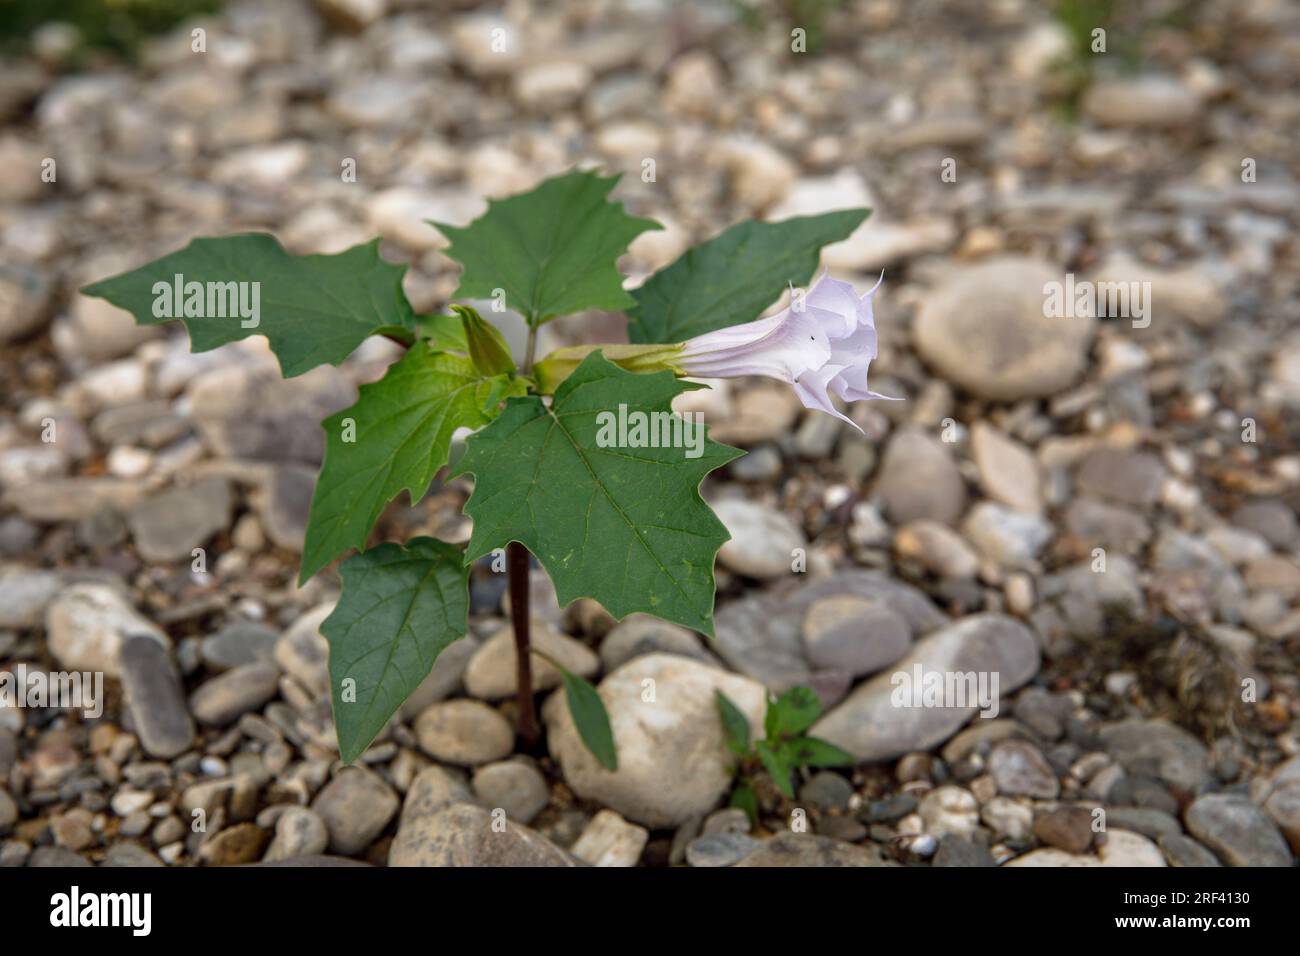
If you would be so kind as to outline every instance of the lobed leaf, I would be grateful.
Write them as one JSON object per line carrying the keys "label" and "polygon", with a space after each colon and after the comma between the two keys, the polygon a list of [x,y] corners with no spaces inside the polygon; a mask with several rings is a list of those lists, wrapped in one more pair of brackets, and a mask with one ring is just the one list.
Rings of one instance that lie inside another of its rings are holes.
{"label": "lobed leaf", "polygon": [[589,309],[622,310],[635,302],[623,288],[623,277],[614,264],[633,239],[644,231],[663,228],[656,222],[627,215],[621,204],[606,200],[619,176],[602,177],[592,172],[576,171],[546,180],[530,192],[489,202],[488,212],[464,228],[433,222],[451,244],[443,253],[465,266],[454,298],[490,298],[498,288],[504,290],[506,305],[523,314],[530,325],[538,325],[552,318]]}
{"label": "lobed leaf", "polygon": [[629,312],[629,340],[634,343],[677,343],[710,331],[751,321],[777,300],[789,285],[802,286],[812,278],[822,246],[844,239],[869,215],[870,209],[854,209],[769,223],[748,221],[737,224],[712,239],[691,248],[632,293],[636,304]]}
{"label": "lobed leaf", "polygon": [[466,633],[469,603],[468,571],[459,547],[429,537],[418,537],[403,547],[388,542],[342,562],[343,589],[337,606],[320,627],[330,646],[329,666],[334,718],[342,760],[349,764],[363,752],[405,700],[429,674],[440,651]]}
{"label": "lobed leaf", "polygon": [[559,387],[550,406],[535,396],[510,399],[500,417],[468,439],[466,451],[451,474],[474,473],[477,485],[464,510],[475,520],[466,559],[473,560],[516,540],[527,546],[549,573],[562,606],[581,596],[592,596],[617,619],[639,610],[713,635],[714,565],[717,550],[728,538],[725,528],[699,496],[699,485],[708,473],[742,453],[709,440],[699,424],[699,457],[687,457],[683,447],[600,447],[599,432],[619,413],[657,414],[671,424],[671,398],[694,385],[677,381],[670,372],[638,374],[622,370],[595,351]]}
{"label": "lobed leaf", "polygon": [[469,357],[434,350],[420,340],[379,381],[361,387],[357,403],[322,422],[326,433],[326,453],[311,505],[299,580],[301,584],[349,548],[364,548],[368,534],[389,501],[406,489],[413,505],[423,497],[438,469],[447,463],[451,437],[458,427],[479,428],[494,419],[505,396],[523,394],[526,386],[522,379],[482,375]]}
{"label": "lobed leaf", "polygon": [[[339,365],[370,335],[389,331],[406,340],[413,339],[417,319],[400,286],[406,267],[386,262],[378,255],[378,239],[334,255],[292,255],[268,234],[243,234],[218,238],[195,238],[183,249],[125,273],[85,286],[82,293],[104,299],[132,313],[140,324],[155,325],[177,318],[188,327],[193,352],[203,352],[253,335],[265,335],[286,377],[298,376],[321,364]],[[251,305],[253,290],[257,293],[258,313],[255,326],[230,306],[230,283],[247,283],[245,301]],[[186,294],[178,304],[168,289],[174,289],[177,275],[183,276],[182,291],[191,281],[203,284],[199,314],[185,314]]]}

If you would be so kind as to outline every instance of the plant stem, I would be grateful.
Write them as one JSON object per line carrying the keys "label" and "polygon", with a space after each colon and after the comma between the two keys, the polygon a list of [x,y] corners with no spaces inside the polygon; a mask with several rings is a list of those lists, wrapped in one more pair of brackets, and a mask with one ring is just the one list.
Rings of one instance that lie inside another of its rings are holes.
{"label": "plant stem", "polygon": [[516,676],[517,734],[528,748],[536,745],[540,738],[533,691],[530,641],[529,578],[530,563],[528,550],[519,542],[511,541],[507,547],[507,564],[511,612],[516,652]]}
{"label": "plant stem", "polygon": [[[507,547],[507,560],[511,613],[516,652],[516,676],[517,734],[528,748],[534,747],[540,738],[533,691],[530,632],[530,557],[527,548],[519,541],[511,541]],[[534,363],[536,344],[536,326],[529,322],[523,374],[530,374]]]}
{"label": "plant stem", "polygon": [[534,365],[537,335],[537,327],[529,323],[523,370],[522,370],[525,375],[531,374]]}

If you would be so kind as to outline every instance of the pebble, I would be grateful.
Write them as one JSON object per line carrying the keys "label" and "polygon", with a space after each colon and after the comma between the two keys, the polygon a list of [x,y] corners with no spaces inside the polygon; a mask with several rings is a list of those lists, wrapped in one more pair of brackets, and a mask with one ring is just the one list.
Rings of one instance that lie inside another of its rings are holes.
{"label": "pebble", "polygon": [[850,595],[879,601],[905,621],[912,634],[926,633],[948,621],[922,592],[879,572],[845,571],[782,591],[748,597],[722,605],[715,616],[716,638],[712,646],[729,666],[774,688],[784,689],[799,683],[815,689],[827,707],[841,699],[848,689],[849,675],[845,672],[816,669],[807,661],[802,628],[809,608],[820,599],[838,595]]}
{"label": "pebble", "polygon": [[990,502],[980,502],[972,508],[962,523],[962,534],[986,558],[1005,568],[1026,568],[1032,566],[1041,550],[1048,544],[1054,535],[1053,526],[1042,517],[1018,511]]}
{"label": "pebble", "polygon": [[319,632],[319,627],[333,611],[336,602],[330,601],[314,607],[300,615],[288,628],[276,644],[274,655],[275,663],[286,673],[318,697],[328,697],[330,693],[328,665],[329,644],[325,637]]}
{"label": "pebble", "polygon": [[930,519],[912,520],[900,528],[894,536],[894,551],[899,557],[917,562],[923,569],[939,578],[960,579],[973,579],[979,571],[979,558],[961,536],[946,525]]}
{"label": "pebble", "polygon": [[1123,504],[1138,506],[1150,506],[1159,499],[1166,475],[1166,469],[1159,459],[1150,453],[1103,447],[1090,453],[1081,464],[1077,478],[1080,492]]}
{"label": "pebble", "polygon": [[344,767],[318,794],[310,807],[324,823],[329,835],[329,848],[336,853],[347,856],[357,855],[374,841],[396,814],[399,808],[399,800],[390,787],[377,775],[361,767]]}
{"label": "pebble", "polygon": [[1157,845],[1144,836],[1124,830],[1116,829],[1108,832],[1106,841],[1098,845],[1096,855],[1084,854],[1075,854],[1053,847],[1037,849],[1009,861],[1005,866],[1056,867],[1060,866],[1077,867],[1162,867],[1166,866],[1164,857]]}
{"label": "pebble", "polygon": [[944,443],[916,427],[906,427],[894,433],[886,449],[873,492],[881,499],[885,513],[894,523],[904,524],[911,521],[926,519],[949,525],[954,524],[965,509],[967,496],[964,482],[951,454]]}
{"label": "pebble", "polygon": [[809,606],[803,622],[802,633],[805,652],[810,663],[815,667],[843,671],[855,677],[873,673],[900,659],[911,645],[911,631],[906,622],[882,602],[852,595],[832,595],[816,601]]}
{"label": "pebble", "polygon": [[7,832],[17,822],[19,815],[19,810],[16,803],[6,790],[0,788],[0,832]]}
{"label": "pebble", "polygon": [[48,605],[45,616],[47,639],[50,652],[65,669],[77,671],[102,671],[107,677],[120,678],[122,673],[121,652],[123,643],[131,637],[142,636],[154,640],[167,649],[171,641],[162,630],[135,611],[116,589],[100,584],[84,583],[73,585],[60,592]]}
{"label": "pebble", "polygon": [[486,867],[503,866],[573,866],[577,863],[570,855],[530,828],[507,819],[498,825],[489,811],[466,803],[455,803],[430,813],[405,814],[390,847],[388,866]]}
{"label": "pebble", "polygon": [[561,61],[533,64],[518,73],[514,82],[514,93],[521,105],[530,110],[545,113],[561,110],[574,104],[590,85],[592,78],[591,70],[582,63]]}
{"label": "pebble", "polygon": [[204,662],[214,670],[223,671],[258,661],[272,662],[280,636],[278,632],[261,624],[236,620],[229,623],[216,633],[202,639],[201,649]]}
{"label": "pebble", "polygon": [[1188,837],[1181,835],[1172,834],[1159,837],[1158,844],[1170,867],[1221,867],[1222,863],[1210,850]]}
{"label": "pebble", "polygon": [[1031,451],[1019,442],[984,421],[977,421],[971,427],[971,452],[978,471],[980,485],[988,497],[1008,507],[1034,514],[1041,514],[1043,507],[1041,480],[1037,462]]}
{"label": "pebble", "polygon": [[216,533],[229,526],[233,501],[229,483],[223,478],[212,477],[201,480],[190,486],[175,488],[147,498],[128,513],[126,519],[139,553],[146,561],[167,562],[191,559],[193,549],[201,547]]}
{"label": "pebble", "polygon": [[996,745],[990,754],[988,767],[999,792],[1008,796],[1024,796],[1042,799],[1055,799],[1059,792],[1059,784],[1056,775],[1039,750],[1031,743],[1021,740],[1008,740]]}
{"label": "pebble", "polygon": [[762,843],[760,847],[734,865],[740,867],[871,867],[888,865],[876,847],[858,846],[827,837],[789,832],[783,832]]}
{"label": "pebble", "polygon": [[593,866],[602,867],[636,867],[648,840],[649,833],[645,828],[629,823],[612,810],[604,809],[596,814],[578,839],[570,848],[570,852],[579,859]]}
{"label": "pebble", "polygon": [[24,629],[38,626],[45,617],[46,608],[64,586],[64,578],[59,572],[16,568],[0,574],[0,628]]}
{"label": "pebble", "polygon": [[252,863],[260,859],[270,836],[266,831],[252,823],[242,822],[221,831],[200,847],[198,855],[201,861],[210,866],[231,866]]}
{"label": "pebble", "polygon": [[166,647],[150,637],[138,636],[126,639],[120,652],[122,685],[134,729],[145,752],[152,756],[171,759],[188,750],[194,742],[194,727],[186,707],[183,687]]}
{"label": "pebble", "polygon": [[123,841],[114,844],[107,850],[100,866],[105,867],[161,867],[165,865],[160,859],[138,844],[128,841]]}
{"label": "pebble", "polygon": [[421,749],[437,760],[464,766],[475,766],[500,760],[512,752],[514,741],[514,733],[509,723],[494,709],[475,700],[457,699],[432,704],[416,718],[414,729]]}
{"label": "pebble", "polygon": [[939,787],[926,794],[918,803],[917,811],[926,828],[926,832],[936,837],[942,837],[950,834],[966,838],[972,837],[979,823],[979,806],[974,796],[964,788],[949,785]]}
{"label": "pebble", "polygon": [[510,819],[528,825],[550,802],[550,793],[546,780],[539,771],[527,763],[514,759],[482,766],[475,770],[473,777],[473,790],[482,803],[489,808],[502,808]]}
{"label": "pebble", "polygon": [[955,834],[947,834],[938,841],[938,845],[933,857],[932,865],[938,867],[991,867],[997,864],[987,848]]}
{"label": "pebble", "polygon": [[1038,645],[1032,633],[1016,620],[996,613],[969,616],[918,640],[904,659],[864,683],[814,725],[810,732],[856,755],[862,761],[884,760],[939,745],[958,731],[980,708],[974,700],[965,707],[897,706],[894,701],[899,686],[893,675],[906,674],[911,681],[918,666],[925,673],[999,674],[999,695],[1006,695],[1036,675],[1040,663]]}
{"label": "pebble", "polygon": [[647,614],[636,613],[629,615],[608,632],[600,644],[599,655],[602,669],[608,673],[635,658],[658,652],[662,652],[691,658],[704,663],[717,663],[696,634],[682,627]]}
{"label": "pebble", "polygon": [[698,832],[706,834],[715,833],[735,833],[748,834],[751,829],[751,825],[748,814],[743,810],[737,807],[727,807],[713,812],[704,819],[702,827],[698,828]]}
{"label": "pebble", "polygon": [[821,771],[814,774],[799,788],[798,795],[799,799],[823,810],[837,809],[842,810],[847,809],[854,792],[852,785],[845,777],[831,771]]}
{"label": "pebble", "polygon": [[314,810],[304,807],[289,807],[278,818],[275,825],[275,834],[262,859],[264,863],[291,859],[324,853],[329,843],[329,833],[324,820]]}
{"label": "pebble", "polygon": [[1300,539],[1300,520],[1293,509],[1276,500],[1250,501],[1234,511],[1231,518],[1234,524],[1252,531],[1263,537],[1274,547],[1282,550],[1291,549]]}
{"label": "pebble", "polygon": [[1093,816],[1087,808],[1079,806],[1063,806],[1040,814],[1034,819],[1033,832],[1044,844],[1075,854],[1085,853],[1093,843]]}
{"label": "pebble", "polygon": [[1100,731],[1101,742],[1107,752],[1130,773],[1154,775],[1168,784],[1188,794],[1197,793],[1210,779],[1209,754],[1201,742],[1182,728],[1160,719],[1143,720],[1135,719],[1104,726]]}
{"label": "pebble", "polygon": [[1192,836],[1213,850],[1230,866],[1275,866],[1288,867],[1293,864],[1293,857],[1285,839],[1263,809],[1246,797],[1224,793],[1201,795],[1185,812],[1185,822]]}
{"label": "pebble", "polygon": [[1096,320],[1092,318],[1045,318],[1043,288],[1049,283],[1064,283],[1064,276],[1055,268],[1040,260],[1017,257],[996,257],[948,274],[941,285],[924,298],[913,328],[913,343],[920,354],[943,378],[981,398],[1006,402],[1051,395],[1072,385],[1085,368]]}
{"label": "pebble", "polygon": [[220,727],[230,724],[246,713],[257,710],[277,695],[279,688],[280,670],[275,666],[265,662],[257,662],[237,667],[207,681],[192,693],[189,700],[190,709],[196,720],[205,725]]}
{"label": "pebble", "polygon": [[693,867],[705,868],[726,867],[736,864],[759,849],[764,844],[760,841],[742,833],[715,832],[701,835],[687,844],[685,852],[686,862]]}
{"label": "pebble", "polygon": [[582,798],[595,801],[640,824],[655,828],[673,827],[712,809],[731,783],[734,758],[726,746],[717,712],[715,690],[723,691],[749,719],[754,740],[759,738],[767,691],[760,683],[681,657],[659,653],[633,659],[605,677],[597,688],[607,710],[619,758],[617,771],[603,769],[579,739],[562,692],[553,693],[543,707],[551,754],[558,762],[569,787]]}
{"label": "pebble", "polygon": [[731,537],[719,550],[718,559],[728,568],[740,574],[761,579],[779,578],[791,574],[797,551],[806,550],[807,542],[802,530],[781,512],[766,506],[738,499],[727,499],[713,504],[717,517],[722,521]]}
{"label": "pebble", "polygon": [[1090,85],[1081,104],[1086,115],[1106,125],[1124,127],[1155,128],[1191,125],[1201,113],[1201,103],[1197,96],[1175,78],[1158,75],[1142,75],[1130,78],[1101,80]]}
{"label": "pebble", "polygon": [[[516,689],[516,668],[517,660],[512,623],[500,628],[480,646],[470,659],[463,675],[464,686],[469,694],[483,700],[496,700],[514,696]],[[583,643],[558,632],[541,619],[533,618],[529,638],[536,649],[548,655],[570,672],[588,678],[597,673],[600,665],[598,656]],[[561,672],[542,656],[535,655],[532,660],[532,686],[535,691],[549,690],[561,684]]]}
{"label": "pebble", "polygon": [[302,553],[310,511],[310,506],[317,479],[316,468],[294,464],[286,464],[274,467],[266,484],[253,495],[251,501],[266,535],[275,546],[298,553]]}

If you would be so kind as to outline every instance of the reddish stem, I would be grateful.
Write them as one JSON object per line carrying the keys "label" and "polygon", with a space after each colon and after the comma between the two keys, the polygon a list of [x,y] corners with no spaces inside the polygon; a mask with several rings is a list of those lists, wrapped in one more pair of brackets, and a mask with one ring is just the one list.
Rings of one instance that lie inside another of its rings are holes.
{"label": "reddish stem", "polygon": [[516,652],[516,677],[517,733],[527,748],[538,744],[540,737],[533,690],[530,641],[529,580],[530,564],[529,551],[520,543],[512,540],[507,547],[507,565],[511,612]]}

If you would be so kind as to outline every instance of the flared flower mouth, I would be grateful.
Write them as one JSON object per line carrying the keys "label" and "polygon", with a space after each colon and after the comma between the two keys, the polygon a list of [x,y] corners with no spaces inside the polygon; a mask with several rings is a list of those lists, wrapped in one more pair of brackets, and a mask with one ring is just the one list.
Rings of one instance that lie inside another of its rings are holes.
{"label": "flared flower mouth", "polygon": [[687,341],[674,362],[686,375],[719,378],[759,375],[790,383],[804,406],[831,414],[862,430],[834,406],[832,394],[847,402],[875,399],[896,399],[870,390],[867,381],[869,364],[878,354],[871,298],[883,279],[859,297],[851,283],[830,278],[824,269],[804,297],[776,315],[701,335]]}

